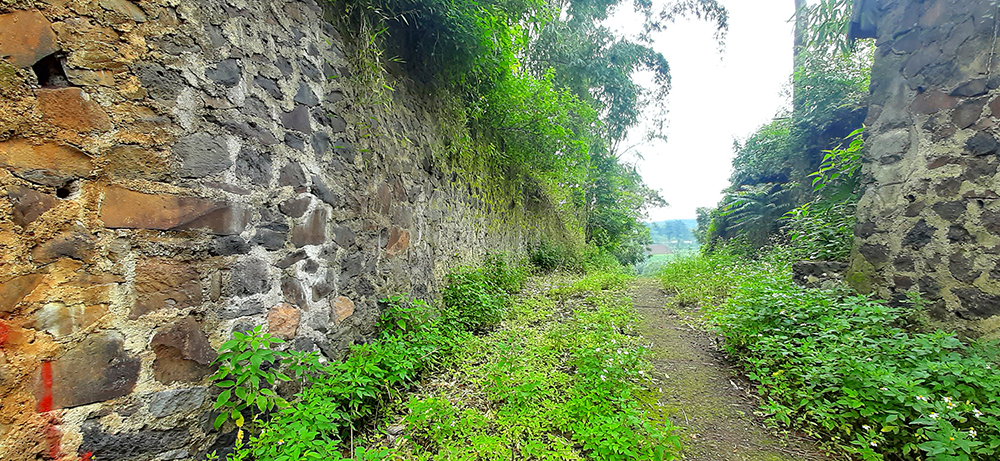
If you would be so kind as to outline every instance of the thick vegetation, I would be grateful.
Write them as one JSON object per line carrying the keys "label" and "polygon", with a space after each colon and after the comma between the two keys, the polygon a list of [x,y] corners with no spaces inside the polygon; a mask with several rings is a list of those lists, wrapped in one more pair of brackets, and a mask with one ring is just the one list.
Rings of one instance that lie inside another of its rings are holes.
{"label": "thick vegetation", "polygon": [[995,344],[966,343],[951,333],[924,330],[919,320],[920,297],[914,297],[910,306],[892,307],[842,288],[831,290],[807,289],[792,285],[787,253],[774,249],[768,256],[754,261],[724,253],[681,260],[664,268],[660,276],[665,288],[674,293],[676,303],[701,306],[707,318],[725,338],[726,351],[739,360],[763,397],[762,408],[777,422],[808,431],[865,460],[927,459],[932,460],[995,460],[1000,446],[1000,378],[992,369],[997,366]]}
{"label": "thick vegetation", "polygon": [[[642,114],[661,104],[669,88],[669,68],[663,56],[650,48],[648,34],[635,41],[619,37],[601,23],[622,0],[374,0],[352,1],[334,0],[338,25],[355,48],[356,78],[367,82],[375,94],[393,91],[381,78],[381,66],[389,55],[424,87],[452,96],[462,130],[451,144],[451,157],[486,165],[494,179],[518,183],[528,195],[546,193],[552,203],[561,203],[585,242],[608,250],[626,265],[642,260],[649,233],[640,221],[647,206],[664,204],[658,193],[648,188],[633,167],[620,161],[620,144],[627,134],[641,125]],[[680,0],[657,12],[650,2],[634,2],[634,7],[645,14],[647,33],[652,34],[680,15],[694,15],[717,23],[721,35],[727,27],[727,12],[714,0]],[[654,85],[648,88],[635,82],[636,73],[645,71],[654,74]],[[648,136],[663,135],[657,129]]]}
{"label": "thick vegetation", "polygon": [[[647,354],[634,333],[634,312],[621,291],[631,277],[609,254],[594,249],[580,259],[592,271],[585,276],[549,276],[547,284],[535,283],[530,291],[519,295],[528,275],[524,266],[511,265],[501,256],[489,257],[479,268],[460,268],[450,273],[440,308],[401,295],[385,299],[380,336],[374,342],[354,347],[343,362],[321,364],[316,353],[284,352],[277,350],[282,341],[256,328],[224,344],[215,384],[223,390],[216,402],[216,428],[230,420],[239,428],[235,452],[224,455],[227,461],[258,460],[506,459],[598,460],[673,459],[678,443],[669,423],[639,401],[649,384]],[[298,389],[287,401],[275,389]],[[434,378],[425,372],[436,369]]]}

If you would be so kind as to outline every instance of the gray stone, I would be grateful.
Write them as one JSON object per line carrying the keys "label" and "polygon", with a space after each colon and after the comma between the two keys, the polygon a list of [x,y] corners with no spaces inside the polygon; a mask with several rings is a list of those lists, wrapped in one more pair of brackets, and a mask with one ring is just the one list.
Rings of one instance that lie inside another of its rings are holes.
{"label": "gray stone", "polygon": [[987,99],[979,99],[977,100],[970,100],[964,101],[958,105],[953,114],[952,118],[953,122],[958,128],[963,129],[969,128],[979,120]]}
{"label": "gray stone", "polygon": [[253,147],[248,146],[244,146],[238,155],[235,164],[235,172],[237,177],[244,179],[250,184],[262,186],[266,186],[270,183],[272,163],[270,157]]}
{"label": "gray stone", "polygon": [[183,87],[186,86],[180,72],[168,69],[157,63],[141,63],[136,66],[136,75],[151,98],[162,103],[173,103],[176,99]]}
{"label": "gray stone", "polygon": [[305,322],[305,325],[316,331],[323,333],[327,333],[330,322],[330,306],[326,303],[321,303],[321,307],[310,310],[307,314]]}
{"label": "gray stone", "polygon": [[308,106],[313,106],[318,105],[319,101],[315,94],[305,82],[300,82],[297,92],[293,99],[294,102]]}
{"label": "gray stone", "polygon": [[955,88],[950,94],[953,96],[968,97],[974,97],[986,94],[988,91],[987,85],[988,79],[983,78],[979,79],[975,79],[964,83]]}
{"label": "gray stone", "polygon": [[312,137],[312,145],[314,152],[318,158],[322,158],[327,153],[331,150],[331,140],[328,134],[321,132],[315,132]]}
{"label": "gray stone", "polygon": [[181,165],[178,172],[182,177],[197,178],[208,176],[225,170],[232,165],[226,144],[221,140],[206,133],[197,133],[182,138],[173,145],[172,150],[180,159]]}
{"label": "gray stone", "polygon": [[321,207],[312,211],[305,220],[304,222],[293,227],[292,232],[292,243],[298,248],[303,246],[323,244],[326,240],[326,226],[328,218],[328,213],[325,208]]}
{"label": "gray stone", "polygon": [[[251,299],[242,301],[234,308],[228,308],[218,312],[221,319],[228,320],[259,315],[265,311],[264,305],[258,300]],[[242,323],[234,327],[234,331],[244,332],[253,328],[253,323],[247,327]]]}
{"label": "gray stone", "polygon": [[286,302],[301,308],[307,308],[308,306],[304,292],[299,281],[291,277],[286,276],[282,279],[281,286],[283,295]]}
{"label": "gray stone", "polygon": [[312,132],[308,107],[302,105],[298,105],[290,112],[283,113],[280,117],[282,124],[287,128],[296,130],[308,134]]}
{"label": "gray stone", "polygon": [[889,250],[887,246],[882,245],[864,244],[859,249],[859,253],[863,255],[871,264],[877,267],[886,263],[889,258]]}
{"label": "gray stone", "polygon": [[329,127],[332,133],[342,133],[346,131],[347,125],[346,121],[340,116],[329,112],[321,108],[315,108],[312,113],[314,118],[322,125]]}
{"label": "gray stone", "polygon": [[208,393],[207,388],[203,387],[187,388],[170,390],[152,393],[147,398],[149,402],[149,412],[153,417],[162,418],[178,413],[187,413],[200,407],[204,403]]}
{"label": "gray stone", "polygon": [[898,129],[877,136],[870,141],[871,145],[869,152],[872,159],[876,160],[883,164],[891,163],[900,159],[909,148],[911,143],[909,131],[905,129]]}
{"label": "gray stone", "polygon": [[991,317],[1000,313],[1000,296],[989,294],[975,287],[953,289],[952,292],[959,298],[963,310],[957,312],[958,317],[968,320],[976,320]]}
{"label": "gray stone", "polygon": [[928,225],[926,221],[921,218],[906,234],[902,242],[903,246],[908,246],[915,249],[919,249],[931,242],[936,229]]}
{"label": "gray stone", "polygon": [[181,448],[188,444],[191,438],[189,431],[185,428],[179,428],[167,430],[141,430],[136,432],[122,431],[106,432],[98,420],[88,420],[82,425],[83,441],[80,447],[80,453],[92,453],[93,459],[104,461],[133,461],[143,459],[149,459],[152,455]]}
{"label": "gray stone", "polygon": [[338,227],[333,227],[333,239],[341,248],[347,248],[354,244],[356,239],[356,235],[354,231],[347,227]]}
{"label": "gray stone", "polygon": [[966,210],[966,205],[964,201],[951,201],[949,202],[940,202],[933,205],[932,208],[937,214],[947,221],[953,221],[959,218]]}
{"label": "gray stone", "polygon": [[285,257],[275,264],[278,268],[285,269],[307,258],[305,251],[301,249],[291,253]]}
{"label": "gray stone", "polygon": [[303,75],[312,80],[318,82],[324,80],[323,76],[320,70],[313,64],[305,59],[298,60],[299,68]]}
{"label": "gray stone", "polygon": [[258,228],[251,242],[254,245],[259,245],[270,251],[275,251],[284,247],[284,245],[287,240],[287,231],[279,231],[268,228]]}
{"label": "gray stone", "polygon": [[209,249],[209,253],[214,256],[228,256],[238,254],[245,254],[249,252],[250,247],[244,239],[238,235],[230,235],[216,238],[213,240]]}
{"label": "gray stone", "polygon": [[961,226],[955,225],[951,225],[946,235],[949,241],[953,243],[964,243],[972,241],[972,237],[968,230]]}
{"label": "gray stone", "polygon": [[247,296],[265,292],[269,289],[270,283],[267,263],[262,260],[255,258],[247,258],[235,264],[231,271],[230,278],[231,290],[234,296]]}
{"label": "gray stone", "polygon": [[214,67],[206,69],[205,73],[206,77],[216,82],[229,87],[233,87],[240,81],[241,75],[240,67],[235,59],[228,59],[219,63]]}
{"label": "gray stone", "polygon": [[298,190],[306,185],[306,175],[303,169],[298,163],[290,162],[283,167],[280,171],[278,179],[278,186],[290,186],[294,189]]}
{"label": "gray stone", "polygon": [[52,409],[67,408],[108,400],[130,394],[137,381],[141,362],[139,358],[129,355],[123,348],[125,338],[117,331],[108,330],[89,335],[81,343],[71,346],[68,351],[56,360],[43,364],[43,368],[47,366],[51,377],[51,388],[43,389],[41,378],[36,381],[39,385],[35,390],[36,401],[42,402],[46,393],[50,393],[51,399],[42,410],[47,411]]}
{"label": "gray stone", "polygon": [[305,150],[307,142],[306,138],[301,134],[293,132],[286,132],[284,139],[284,143],[289,147],[293,149],[301,151]]}
{"label": "gray stone", "polygon": [[979,273],[973,270],[973,260],[960,253],[954,253],[949,258],[949,270],[955,279],[965,283],[971,283],[978,277]]}
{"label": "gray stone", "polygon": [[293,218],[298,218],[304,215],[312,202],[311,198],[308,196],[303,196],[301,197],[289,199],[279,204],[279,210],[284,214]]}
{"label": "gray stone", "polygon": [[335,208],[340,208],[343,204],[343,198],[331,190],[326,183],[321,177],[314,175],[312,178],[312,182],[311,193],[324,202]]}
{"label": "gray stone", "polygon": [[275,63],[281,73],[285,76],[289,76],[293,73],[294,69],[292,63],[287,59],[283,57],[279,57]]}
{"label": "gray stone", "polygon": [[272,97],[277,100],[282,100],[282,93],[277,84],[274,80],[259,76],[254,78],[254,83],[263,89],[267,93]]}
{"label": "gray stone", "polygon": [[998,143],[995,137],[988,133],[981,132],[970,138],[966,143],[966,149],[974,155],[978,156],[991,154],[997,151]]}

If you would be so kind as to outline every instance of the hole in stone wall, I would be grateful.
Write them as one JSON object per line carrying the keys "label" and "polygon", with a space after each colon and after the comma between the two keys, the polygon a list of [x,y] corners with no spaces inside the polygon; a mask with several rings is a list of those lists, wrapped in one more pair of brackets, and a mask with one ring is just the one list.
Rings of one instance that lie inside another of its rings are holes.
{"label": "hole in stone wall", "polygon": [[67,199],[71,197],[79,188],[76,181],[70,181],[56,189],[56,196],[61,199]]}
{"label": "hole in stone wall", "polygon": [[62,57],[57,54],[52,54],[43,58],[31,67],[36,75],[39,85],[45,88],[66,87],[70,86],[69,82],[62,65]]}

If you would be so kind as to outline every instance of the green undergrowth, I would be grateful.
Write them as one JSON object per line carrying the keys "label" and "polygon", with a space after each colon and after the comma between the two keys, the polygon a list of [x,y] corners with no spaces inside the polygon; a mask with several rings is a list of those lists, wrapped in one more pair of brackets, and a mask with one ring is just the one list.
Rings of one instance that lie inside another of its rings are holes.
{"label": "green undergrowth", "polygon": [[[505,460],[509,459],[590,460],[673,459],[678,442],[670,424],[639,400],[648,387],[648,362],[635,331],[631,303],[620,293],[631,277],[619,266],[582,276],[564,274],[533,280],[531,289],[523,290],[530,269],[501,256],[491,256],[480,267],[461,267],[448,274],[440,307],[403,295],[383,299],[379,336],[366,344],[353,346],[343,362],[321,364],[317,354],[278,350],[282,341],[256,328],[224,344],[215,383],[222,389],[216,400],[216,427],[235,423],[238,434],[234,452],[208,459],[285,461],[354,459],[359,460]],[[274,392],[284,387],[299,389],[291,396]]]}
{"label": "green undergrowth", "polygon": [[[635,319],[631,304],[621,291],[629,276],[619,273],[596,272],[579,279],[555,276],[539,280],[537,285],[516,298],[502,323],[489,335],[468,337],[444,363],[444,371],[427,382],[401,407],[397,418],[406,431],[394,443],[401,459],[468,460],[498,460],[521,459],[546,460],[594,460],[673,459],[678,443],[668,422],[657,421],[655,410],[639,401],[647,386],[648,366],[645,349],[639,343],[634,327]],[[548,279],[548,288],[539,287]]]}
{"label": "green undergrowth", "polygon": [[668,265],[659,276],[667,290],[697,306],[724,337],[726,352],[735,357],[758,386],[763,410],[777,423],[801,429],[865,460],[996,460],[1000,443],[1000,376],[996,374],[996,345],[959,340],[956,335],[942,331],[922,332],[915,320],[923,301],[912,295],[910,305],[894,307],[843,288],[832,290],[807,289],[792,285],[789,266],[773,259],[769,262],[743,260],[724,255],[709,255]]}

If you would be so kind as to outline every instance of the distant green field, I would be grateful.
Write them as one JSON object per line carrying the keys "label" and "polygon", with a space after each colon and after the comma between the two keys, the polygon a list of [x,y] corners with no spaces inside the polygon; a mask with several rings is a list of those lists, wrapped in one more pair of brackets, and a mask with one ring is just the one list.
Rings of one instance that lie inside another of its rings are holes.
{"label": "distant green field", "polygon": [[678,250],[675,254],[659,255],[652,255],[644,262],[640,263],[635,266],[637,273],[641,276],[651,276],[656,274],[662,267],[678,258],[693,256],[698,254],[698,249],[687,249],[685,250]]}

